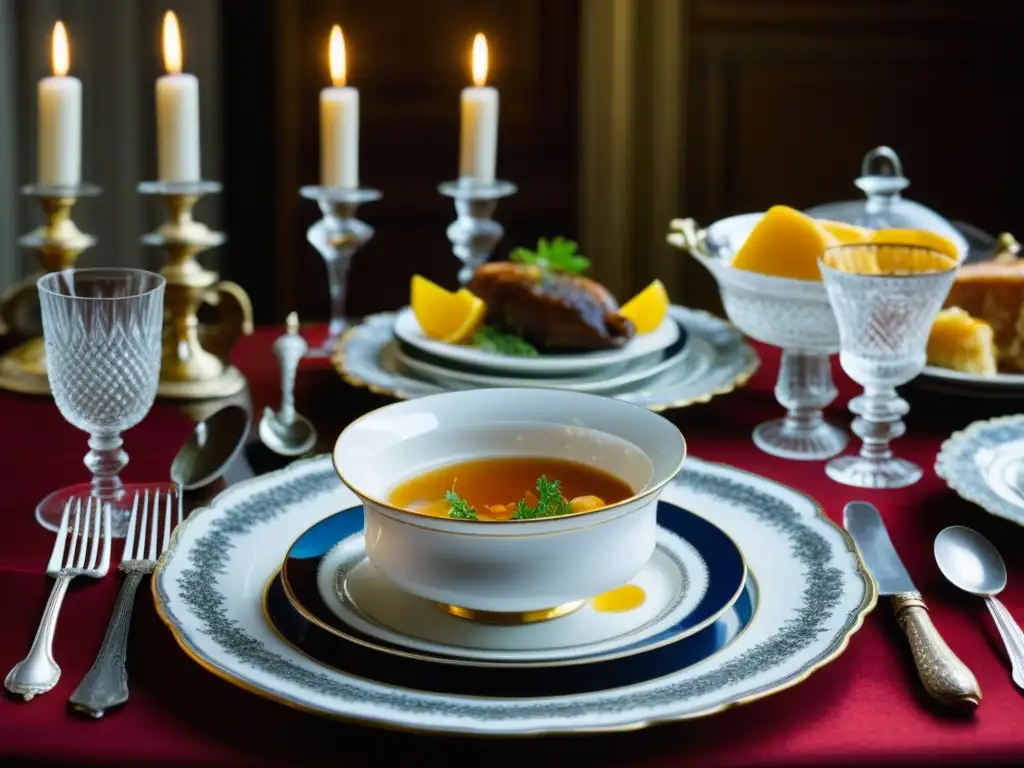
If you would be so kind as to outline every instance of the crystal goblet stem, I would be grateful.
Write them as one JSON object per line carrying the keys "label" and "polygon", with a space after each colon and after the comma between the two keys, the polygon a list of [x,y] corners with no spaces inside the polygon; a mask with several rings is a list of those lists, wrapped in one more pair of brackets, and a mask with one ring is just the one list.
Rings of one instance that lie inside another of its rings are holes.
{"label": "crystal goblet stem", "polygon": [[[142,270],[103,268],[52,272],[38,280],[49,383],[57,407],[67,422],[89,434],[89,450],[83,462],[93,475],[91,482],[60,488],[41,501],[36,510],[37,520],[45,527],[56,531],[67,499],[75,496],[92,495],[111,507],[112,536],[123,536],[126,531],[132,490],[141,486],[125,486],[118,476],[128,462],[121,435],[142,420],[155,401],[160,369],[165,280],[162,276]],[[151,489],[175,487],[170,483],[146,483],[144,487]]]}
{"label": "crystal goblet stem", "polygon": [[838,395],[831,374],[830,355],[812,351],[783,349],[775,391],[776,400],[788,411],[785,417],[760,424],[753,431],[753,441],[761,451],[783,458],[801,460],[821,460],[837,455],[846,447],[848,440],[846,432],[824,421],[823,411]]}
{"label": "crystal goblet stem", "polygon": [[889,443],[906,433],[903,418],[909,411],[909,404],[898,396],[895,388],[910,381],[923,370],[926,360],[926,346],[932,324],[951,288],[957,263],[951,256],[923,247],[880,243],[844,245],[827,249],[819,264],[840,333],[840,363],[847,374],[864,388],[864,393],[850,401],[849,408],[856,416],[852,429],[863,441],[858,455],[835,458],[826,465],[827,476],[842,484],[868,488],[902,488],[916,483],[924,474],[919,466],[894,456]]}

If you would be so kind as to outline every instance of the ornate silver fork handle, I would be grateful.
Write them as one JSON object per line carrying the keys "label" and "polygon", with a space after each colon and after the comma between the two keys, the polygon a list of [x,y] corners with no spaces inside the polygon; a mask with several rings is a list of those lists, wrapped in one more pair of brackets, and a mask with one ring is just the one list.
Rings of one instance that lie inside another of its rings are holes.
{"label": "ornate silver fork handle", "polygon": [[28,655],[11,669],[5,680],[5,688],[12,693],[22,696],[25,701],[29,701],[37,695],[50,691],[57,683],[61,674],[61,669],[54,660],[52,653],[52,644],[60,609],[69,584],[75,574],[61,570],[54,583]]}
{"label": "ornate silver fork handle", "polygon": [[97,718],[102,717],[107,709],[123,704],[128,700],[129,694],[127,682],[126,657],[127,643],[135,595],[139,584],[149,571],[145,569],[132,569],[127,573],[120,589],[108,627],[95,661],[89,671],[69,698],[70,703],[78,710]]}
{"label": "ornate silver fork handle", "polygon": [[1003,641],[1011,662],[1013,680],[1020,688],[1024,690],[1024,633],[1002,603],[996,597],[987,597],[985,601]]}

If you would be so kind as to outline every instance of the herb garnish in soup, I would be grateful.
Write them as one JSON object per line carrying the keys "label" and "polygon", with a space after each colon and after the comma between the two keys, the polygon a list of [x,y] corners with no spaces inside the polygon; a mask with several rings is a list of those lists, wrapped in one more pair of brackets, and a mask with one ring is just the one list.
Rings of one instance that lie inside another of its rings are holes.
{"label": "herb garnish in soup", "polygon": [[633,489],[621,479],[588,465],[560,459],[521,457],[472,460],[430,471],[398,485],[389,493],[388,502],[398,507],[429,515],[456,519],[517,520],[537,519],[591,511],[625,500],[633,495]]}

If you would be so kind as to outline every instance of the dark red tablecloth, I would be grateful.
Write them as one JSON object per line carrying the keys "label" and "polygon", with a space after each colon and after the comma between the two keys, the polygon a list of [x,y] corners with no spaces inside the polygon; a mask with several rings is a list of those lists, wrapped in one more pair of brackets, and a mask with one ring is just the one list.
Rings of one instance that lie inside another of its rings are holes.
{"label": "dark red tablecloth", "polygon": [[[67,712],[65,700],[89,667],[103,633],[120,579],[72,586],[61,615],[54,652],[64,672],[57,689],[28,703],[8,697],[0,699],[0,759],[81,764],[364,764],[400,761],[406,764],[574,763],[642,766],[695,764],[727,766],[1024,762],[1024,698],[1012,685],[1007,658],[982,602],[959,594],[943,582],[931,555],[933,537],[943,527],[957,522],[973,526],[996,542],[1010,566],[1010,583],[1003,597],[1011,612],[1024,621],[1024,530],[960,500],[935,476],[932,466],[940,441],[973,419],[1000,413],[1000,407],[908,391],[912,406],[907,436],[896,443],[898,453],[925,466],[925,479],[907,490],[869,493],[837,485],[825,477],[821,464],[786,461],[759,453],[748,436],[755,423],[780,413],[771,393],[778,359],[776,351],[759,346],[764,366],[745,389],[674,414],[696,456],[754,471],[812,494],[836,520],[845,502],[861,497],[879,506],[896,545],[931,608],[934,621],[957,654],[973,669],[985,699],[973,717],[955,717],[928,699],[917,680],[904,640],[883,601],[839,658],[793,689],[707,719],[625,734],[532,740],[471,740],[398,734],[323,720],[273,704],[207,674],[182,653],[156,617],[147,591],[139,592],[130,641],[131,700],[125,708],[99,721],[85,721]],[[53,538],[33,521],[33,506],[47,491],[84,478],[85,436],[64,422],[51,400],[0,394],[2,484],[0,491],[0,675],[26,653],[52,582],[42,574]],[[174,404],[158,403],[143,424],[125,434],[131,460],[125,479],[165,478],[170,459],[190,428],[190,420]],[[299,405],[323,423],[339,422],[384,400],[344,386],[331,371],[308,367],[300,374]],[[264,329],[239,344],[234,359],[251,380],[256,410],[277,394],[277,369],[269,348],[274,332]],[[836,369],[841,396],[830,418],[848,424],[843,406],[855,387]]]}

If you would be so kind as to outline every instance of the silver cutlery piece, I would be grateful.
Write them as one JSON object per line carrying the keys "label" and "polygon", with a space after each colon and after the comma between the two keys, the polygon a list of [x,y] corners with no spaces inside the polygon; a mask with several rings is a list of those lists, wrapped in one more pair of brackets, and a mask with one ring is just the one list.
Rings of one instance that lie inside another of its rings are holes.
{"label": "silver cutlery piece", "polygon": [[193,432],[172,461],[170,472],[171,479],[185,491],[195,490],[208,485],[220,477],[239,453],[249,433],[250,421],[248,412],[242,406],[232,405],[220,409],[205,419],[197,423]]}
{"label": "silver cutlery piece", "polygon": [[140,514],[140,497],[137,491],[134,498],[120,568],[125,574],[106,633],[93,665],[68,700],[77,709],[97,718],[102,717],[108,709],[126,702],[128,698],[127,671],[125,666],[127,643],[135,594],[143,578],[154,570],[157,560],[168,548],[173,529],[182,522],[183,514],[181,493],[164,493],[163,523],[158,522],[161,515],[161,492],[156,490],[151,507],[149,490],[143,494]]}
{"label": "silver cutlery piece", "polygon": [[81,497],[66,502],[46,574],[56,579],[53,586],[28,655],[11,669],[5,680],[5,689],[28,701],[40,694],[50,691],[58,682],[62,671],[53,658],[52,647],[59,611],[71,580],[78,576],[100,578],[106,575],[109,569],[111,549],[111,511],[108,504],[101,512],[99,499],[87,497],[83,512]]}
{"label": "silver cutlery piece", "polygon": [[1006,587],[1007,573],[1004,562],[996,548],[984,537],[972,529],[962,526],[950,526],[939,533],[934,542],[934,552],[937,563],[944,576],[954,585],[967,592],[984,598],[986,604],[1002,639],[1011,662],[1013,680],[1019,688],[1024,689],[1024,632],[996,595]]}
{"label": "silver cutlery piece", "polygon": [[258,430],[260,439],[271,451],[285,456],[298,456],[312,449],[317,439],[316,430],[310,421],[295,411],[294,404],[294,386],[297,366],[309,347],[299,332],[299,324],[297,314],[292,311],[287,318],[287,332],[276,340],[273,347],[281,367],[282,377],[282,400],[280,410],[275,413],[271,408],[265,408]]}
{"label": "silver cutlery piece", "polygon": [[877,509],[869,503],[857,501],[845,505],[842,523],[853,538],[877,585],[880,596],[889,596],[896,619],[908,639],[912,655],[919,677],[928,693],[938,701],[946,705],[975,707],[981,702],[982,694],[975,676],[947,645],[931,621],[926,606],[894,548]]}

